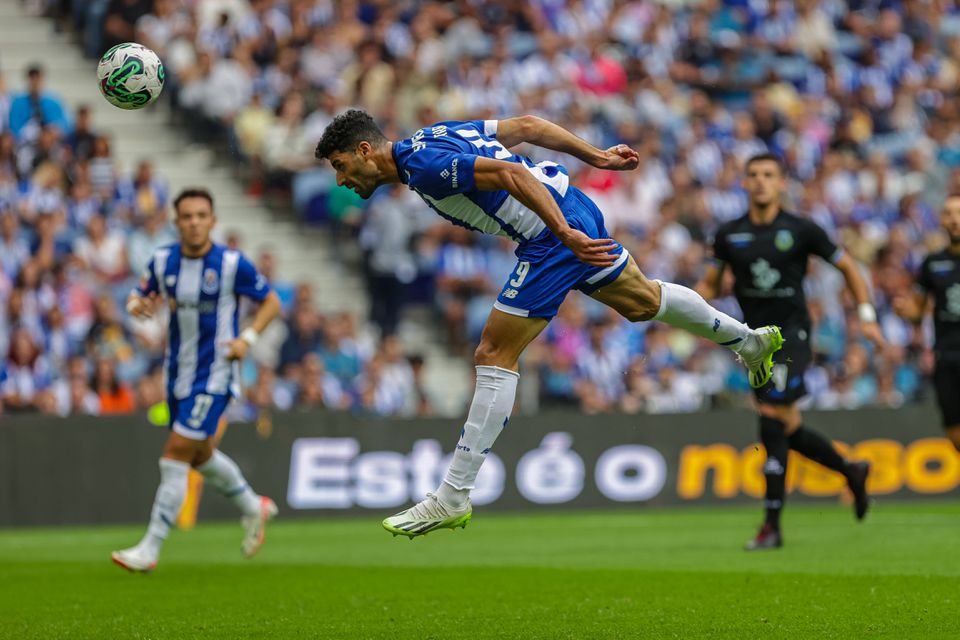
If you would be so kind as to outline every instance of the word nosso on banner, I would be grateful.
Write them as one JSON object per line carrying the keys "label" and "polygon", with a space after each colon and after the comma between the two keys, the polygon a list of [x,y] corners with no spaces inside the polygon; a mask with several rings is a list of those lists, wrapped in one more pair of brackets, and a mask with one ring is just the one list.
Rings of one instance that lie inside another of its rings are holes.
{"label": "word nosso on banner", "polygon": [[[885,439],[866,440],[851,446],[838,441],[834,443],[842,453],[852,459],[869,461],[872,467],[867,486],[870,495],[887,495],[906,489],[919,494],[937,494],[950,492],[960,486],[960,458],[950,441],[940,438],[923,438],[905,445],[895,440]],[[755,498],[763,497],[765,485],[762,469],[765,453],[761,445],[750,446],[740,451],[728,444],[713,444],[708,446],[688,445],[681,450],[678,465],[677,495],[684,500],[698,500],[707,493],[708,476],[712,476],[711,491],[716,498],[732,498],[742,494]],[[846,480],[840,475],[790,451],[786,481],[788,490],[812,497],[840,496],[846,486]]]}

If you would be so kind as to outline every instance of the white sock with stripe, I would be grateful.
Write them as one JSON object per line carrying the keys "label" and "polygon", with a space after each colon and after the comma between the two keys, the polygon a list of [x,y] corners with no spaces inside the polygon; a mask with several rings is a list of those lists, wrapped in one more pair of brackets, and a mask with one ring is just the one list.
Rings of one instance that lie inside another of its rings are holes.
{"label": "white sock with stripe", "polygon": [[753,334],[752,329],[745,324],[710,306],[698,293],[684,286],[657,280],[661,288],[661,306],[654,319],[685,330],[696,335],[707,339],[736,352],[742,347],[745,339]]}
{"label": "white sock with stripe", "polygon": [[218,450],[214,450],[213,454],[209,460],[196,468],[202,474],[207,482],[222,494],[227,497],[246,515],[258,513],[260,509],[260,498],[248,484],[238,466],[230,457]]}
{"label": "white sock with stripe", "polygon": [[462,507],[474,486],[477,475],[490,449],[508,421],[514,404],[519,374],[513,371],[494,366],[476,366],[476,387],[475,394],[452,461],[443,481],[437,491],[437,495],[442,503],[455,509]]}
{"label": "white sock with stripe", "polygon": [[161,546],[175,523],[187,491],[188,477],[190,465],[185,462],[160,457],[159,463],[161,478],[151,512],[150,521],[147,532],[140,544],[148,546],[154,554],[158,554]]}

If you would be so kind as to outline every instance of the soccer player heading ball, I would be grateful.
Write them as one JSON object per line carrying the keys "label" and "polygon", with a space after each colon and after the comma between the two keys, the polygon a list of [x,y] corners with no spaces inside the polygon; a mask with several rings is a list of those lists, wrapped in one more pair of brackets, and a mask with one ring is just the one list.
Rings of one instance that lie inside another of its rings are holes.
{"label": "soccer player heading ball", "polygon": [[489,317],[475,353],[477,383],[475,394],[450,466],[439,488],[413,507],[382,521],[387,532],[413,537],[438,529],[464,527],[473,516],[469,495],[483,461],[509,419],[518,385],[518,359],[523,350],[546,326],[569,291],[575,288],[610,306],[632,322],[659,320],[710,340],[737,353],[749,369],[751,385],[762,386],[772,376],[772,355],[782,345],[780,330],[772,325],[755,330],[708,305],[701,296],[686,287],[647,279],[625,249],[607,236],[602,213],[586,195],[570,184],[566,170],[555,162],[535,162],[508,150],[522,142],[569,154],[595,167],[610,170],[634,170],[638,165],[637,152],[622,144],[602,151],[557,125],[537,117],[525,116],[502,120],[441,122],[417,131],[411,138],[391,143],[367,113],[353,109],[337,116],[324,132],[316,150],[316,157],[329,160],[337,174],[337,182],[368,199],[381,185],[403,183],[416,192],[436,212],[453,223],[476,231],[509,237],[517,242],[517,266],[504,286]]}
{"label": "soccer player heading ball", "polygon": [[[187,491],[188,473],[192,466],[202,474],[208,483],[234,502],[242,512],[245,534],[241,549],[247,557],[256,553],[263,541],[265,523],[278,512],[271,499],[255,494],[234,461],[218,450],[218,425],[230,399],[238,396],[239,362],[269,323],[280,313],[280,300],[246,256],[212,242],[211,233],[216,221],[211,194],[201,189],[187,189],[174,200],[175,221],[180,237],[179,243],[156,250],[138,289],[131,292],[126,309],[136,317],[150,316],[164,297],[170,308],[167,359],[165,365],[171,431],[159,462],[161,477],[145,537],[134,547],[112,553],[113,562],[132,571],[149,571],[156,566],[162,544],[177,517]],[[240,296],[261,303],[250,326],[239,333],[238,310]]]}
{"label": "soccer player heading ball", "polygon": [[803,283],[809,257],[815,255],[829,262],[841,271],[858,306],[863,335],[882,348],[883,340],[866,284],[855,261],[829,239],[825,231],[814,223],[781,210],[781,201],[786,182],[782,164],[776,156],[764,153],[748,160],[745,170],[744,187],[750,199],[748,214],[720,226],[714,240],[714,264],[709,267],[698,289],[707,299],[718,297],[724,269],[729,266],[735,276],[734,292],[748,323],[775,323],[782,327],[786,344],[768,384],[755,388],[760,418],[760,438],[766,450],[767,458],[763,470],[766,481],[766,519],[757,536],[746,545],[748,550],[782,547],[780,516],[785,497],[785,482],[789,448],[844,475],[854,496],[856,518],[863,519],[869,506],[865,485],[869,467],[866,463],[852,463],[845,460],[825,437],[805,426],[796,403],[805,395],[804,372],[811,359],[810,338],[811,325],[804,294]]}

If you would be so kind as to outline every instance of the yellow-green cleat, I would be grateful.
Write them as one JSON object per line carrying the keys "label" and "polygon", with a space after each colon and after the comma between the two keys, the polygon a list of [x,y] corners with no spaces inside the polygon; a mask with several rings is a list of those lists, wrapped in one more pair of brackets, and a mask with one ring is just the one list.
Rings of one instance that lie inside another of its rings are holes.
{"label": "yellow-green cleat", "polygon": [[465,528],[472,518],[472,505],[468,497],[463,509],[453,509],[441,502],[435,494],[429,492],[426,499],[418,503],[409,509],[384,519],[382,523],[383,528],[395,536],[402,535],[412,538],[425,535],[431,531],[439,529],[448,529]]}
{"label": "yellow-green cleat", "polygon": [[754,388],[761,388],[771,379],[773,372],[773,354],[781,349],[784,341],[779,327],[770,325],[756,329],[753,335],[746,339],[742,348],[736,353],[748,369],[750,385]]}

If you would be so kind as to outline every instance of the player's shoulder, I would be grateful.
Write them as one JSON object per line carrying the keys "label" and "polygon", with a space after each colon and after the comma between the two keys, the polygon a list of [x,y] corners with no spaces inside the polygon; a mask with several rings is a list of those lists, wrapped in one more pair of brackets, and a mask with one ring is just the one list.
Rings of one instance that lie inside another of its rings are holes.
{"label": "player's shoulder", "polygon": [[806,231],[813,230],[822,230],[822,227],[814,221],[795,212],[785,210],[781,210],[778,222],[784,226]]}
{"label": "player's shoulder", "polygon": [[957,256],[953,254],[947,249],[942,250],[928,254],[921,263],[921,271],[953,270],[954,264],[959,260]]}
{"label": "player's shoulder", "polygon": [[154,261],[167,260],[173,256],[179,256],[181,249],[179,242],[173,243],[162,245],[153,250],[152,257]]}
{"label": "player's shoulder", "polygon": [[723,223],[718,227],[715,236],[717,238],[724,238],[732,234],[737,233],[752,227],[747,213],[739,217],[734,218]]}

